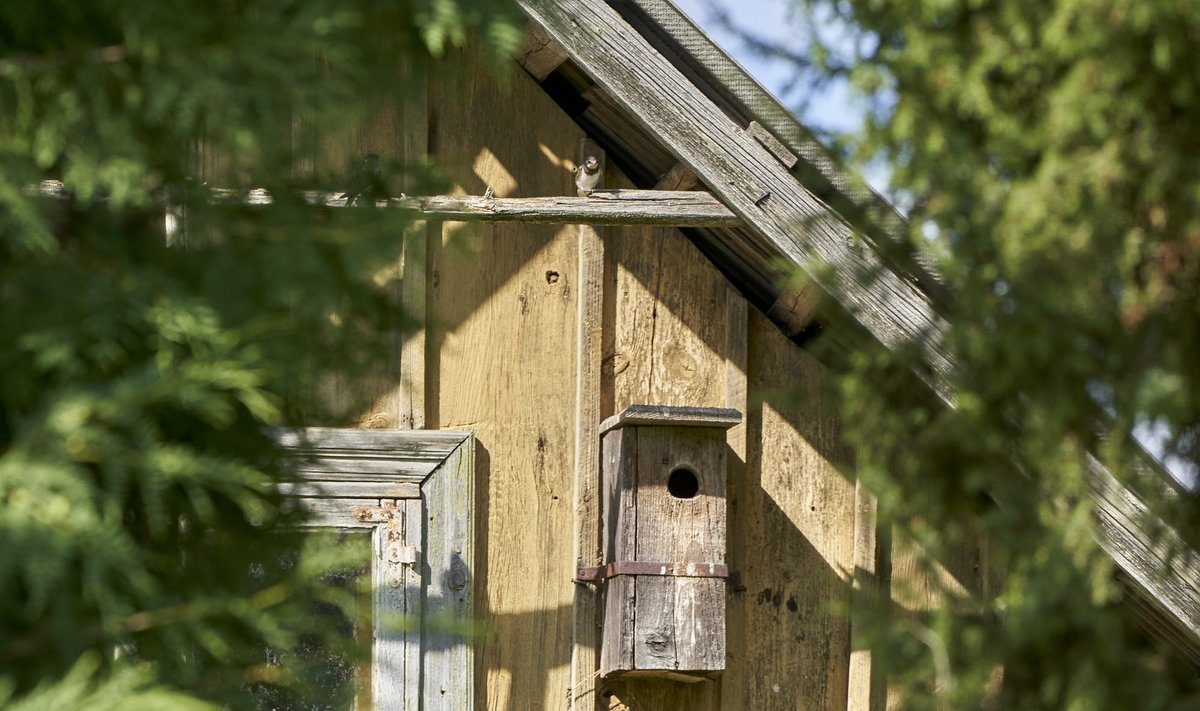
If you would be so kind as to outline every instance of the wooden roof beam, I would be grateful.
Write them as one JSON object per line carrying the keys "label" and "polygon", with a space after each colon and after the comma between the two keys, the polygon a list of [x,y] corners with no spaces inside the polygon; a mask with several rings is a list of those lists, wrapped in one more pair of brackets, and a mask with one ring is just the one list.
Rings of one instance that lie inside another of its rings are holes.
{"label": "wooden roof beam", "polygon": [[549,38],[542,29],[535,24],[530,24],[526,31],[524,42],[516,57],[517,61],[532,76],[539,82],[543,81],[568,58],[566,52]]}
{"label": "wooden roof beam", "polygon": [[[794,179],[786,165],[761,143],[762,133],[748,134],[662,56],[609,5],[581,0],[519,0],[530,17],[564,50],[578,67],[696,174],[732,211],[742,217],[780,253],[810,273],[826,291],[837,294],[877,340],[891,348],[914,342],[926,344],[927,359],[936,373],[948,373],[953,366],[938,344],[945,325],[930,306],[928,298],[910,283],[885,268],[871,250],[856,249],[855,231]],[[859,284],[860,273],[876,276]],[[839,281],[828,279],[830,264]]]}
{"label": "wooden roof beam", "polygon": [[682,163],[677,163],[662,176],[654,187],[658,190],[691,190],[699,186],[699,179],[691,168]]}

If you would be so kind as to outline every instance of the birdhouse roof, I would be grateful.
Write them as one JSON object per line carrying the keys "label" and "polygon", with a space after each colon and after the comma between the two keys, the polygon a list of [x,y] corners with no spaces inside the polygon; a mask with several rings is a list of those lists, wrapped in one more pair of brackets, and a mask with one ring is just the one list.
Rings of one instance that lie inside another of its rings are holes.
{"label": "birdhouse roof", "polygon": [[[793,115],[668,0],[624,0],[613,4],[583,0],[518,0],[532,21],[531,36],[519,60],[533,77],[639,187],[677,190],[692,187],[709,191],[742,221],[736,226],[692,228],[684,232],[743,293],[789,335],[800,339],[819,330],[842,350],[920,345],[928,366],[917,375],[931,393],[953,407],[954,396],[946,377],[956,366],[939,342],[946,325],[940,306],[951,299],[930,264],[899,238],[904,224],[896,210],[840,165],[834,157]],[[1102,539],[1151,629],[1200,664],[1200,578],[1190,566],[1166,565],[1171,546],[1150,546],[1160,528],[1138,498],[1093,459],[1097,511]],[[798,269],[807,276],[806,287],[785,289],[785,274]]]}

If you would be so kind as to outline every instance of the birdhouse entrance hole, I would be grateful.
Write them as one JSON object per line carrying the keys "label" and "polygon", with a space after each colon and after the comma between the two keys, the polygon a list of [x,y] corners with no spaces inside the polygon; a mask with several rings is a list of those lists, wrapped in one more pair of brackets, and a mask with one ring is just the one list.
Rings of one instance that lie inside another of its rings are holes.
{"label": "birdhouse entrance hole", "polygon": [[690,499],[695,497],[699,492],[699,482],[696,474],[690,470],[685,468],[677,468],[670,473],[668,478],[667,485],[668,493],[672,496],[679,499]]}

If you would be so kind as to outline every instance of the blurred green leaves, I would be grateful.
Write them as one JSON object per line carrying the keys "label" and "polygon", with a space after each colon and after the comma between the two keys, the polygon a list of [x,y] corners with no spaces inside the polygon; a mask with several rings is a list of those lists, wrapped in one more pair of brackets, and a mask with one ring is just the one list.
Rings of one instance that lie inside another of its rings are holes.
{"label": "blurred green leaves", "polygon": [[[359,156],[328,157],[323,143],[428,84],[432,56],[475,35],[506,51],[518,36],[512,8],[505,3],[353,0],[80,3],[0,4],[0,313],[0,633],[0,705],[13,708],[244,708],[302,698],[332,664],[326,650],[357,660],[353,638],[329,639],[330,618],[312,610],[350,610],[363,592],[343,574],[364,565],[353,550],[300,536],[301,516],[275,486],[290,476],[266,430],[281,424],[347,424],[365,404],[356,385],[389,357],[393,334],[407,325],[395,302],[395,266],[407,221],[381,210],[331,210],[306,206],[300,191],[337,189]],[[389,171],[417,187],[431,174],[423,156],[385,157]],[[239,195],[263,187],[275,198],[269,207],[216,198],[218,187]]]}
{"label": "blurred green leaves", "polygon": [[902,708],[1139,709],[1200,707],[1192,667],[1133,621],[1110,560],[1098,545],[1087,458],[1094,455],[1194,545],[1200,542],[1196,497],[1146,474],[1136,432],[1158,434],[1156,456],[1167,458],[1185,479],[1200,469],[1200,161],[1200,136],[1191,125],[1200,112],[1200,78],[1188,68],[1200,61],[1200,9],[1172,0],[975,1],[808,0],[809,17],[835,19],[845,31],[814,53],[828,70],[847,74],[874,106],[862,135],[847,138],[859,161],[885,160],[894,192],[912,199],[907,245],[935,256],[952,296],[933,305],[950,324],[941,345],[959,366],[948,378],[955,406],[934,402],[911,374],[922,369],[920,348],[834,356],[850,439],[860,453],[858,473],[879,495],[881,521],[902,541],[913,541],[912,565],[933,572],[962,559],[967,541],[981,541],[989,563],[966,577],[974,584],[955,588],[929,573],[935,609],[869,613],[874,647]]}

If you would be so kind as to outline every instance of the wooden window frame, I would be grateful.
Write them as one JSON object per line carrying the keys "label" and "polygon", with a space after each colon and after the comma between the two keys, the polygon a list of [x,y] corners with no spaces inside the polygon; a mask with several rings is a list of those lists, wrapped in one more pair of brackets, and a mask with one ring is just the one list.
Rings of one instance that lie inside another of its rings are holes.
{"label": "wooden window frame", "polygon": [[[474,438],[468,431],[374,430],[311,427],[278,431],[277,441],[298,461],[298,481],[283,487],[313,514],[311,526],[345,529],[373,529],[373,579],[372,706],[377,711],[457,710],[473,708],[474,657],[469,637],[473,618],[474,548]],[[386,523],[379,522],[380,515],[393,519]]]}

